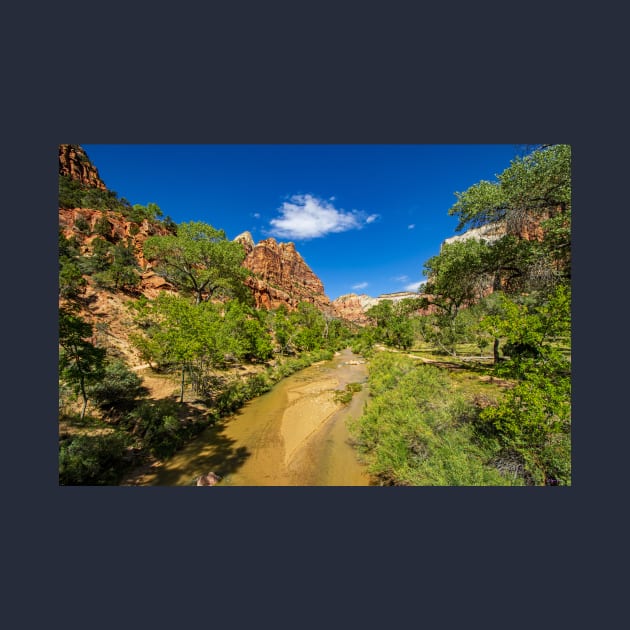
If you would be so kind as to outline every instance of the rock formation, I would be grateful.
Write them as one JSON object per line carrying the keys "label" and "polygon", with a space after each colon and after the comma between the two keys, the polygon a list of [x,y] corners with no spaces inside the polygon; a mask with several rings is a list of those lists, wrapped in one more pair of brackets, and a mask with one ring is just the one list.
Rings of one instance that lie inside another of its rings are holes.
{"label": "rock formation", "polygon": [[250,232],[245,232],[233,239],[243,244],[246,254],[243,265],[254,274],[247,282],[253,293],[255,302],[257,308],[274,309],[284,304],[291,310],[297,307],[300,301],[310,302],[324,312],[333,312],[329,298],[325,294],[322,282],[309,267],[296,249],[293,242],[279,243],[272,237],[255,244]]}
{"label": "rock formation", "polygon": [[[365,313],[370,308],[385,300],[391,301],[395,303],[404,299],[417,298],[421,296],[417,293],[404,291],[394,293],[382,294],[375,298],[364,294],[359,295],[352,293],[340,296],[332,302],[332,306],[341,317],[354,323],[362,326],[368,324],[370,320]],[[430,312],[430,310],[422,311],[423,312]]]}
{"label": "rock formation", "polygon": [[82,147],[72,144],[59,144],[59,172],[61,175],[68,176],[86,186],[103,190],[107,189],[100,177],[97,169],[91,162]]}
{"label": "rock formation", "polygon": [[365,315],[365,311],[378,303],[378,299],[369,296],[365,294],[358,295],[353,293],[340,296],[331,303],[339,315],[339,316],[346,320],[359,325],[365,325],[369,322],[369,318]]}

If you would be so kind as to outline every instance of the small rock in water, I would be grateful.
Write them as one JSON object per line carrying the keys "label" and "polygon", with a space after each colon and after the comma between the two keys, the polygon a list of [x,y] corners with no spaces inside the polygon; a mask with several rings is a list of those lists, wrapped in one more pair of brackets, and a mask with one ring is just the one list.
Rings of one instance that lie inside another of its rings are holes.
{"label": "small rock in water", "polygon": [[197,478],[196,486],[214,486],[217,482],[221,480],[221,476],[220,476],[213,472],[210,472],[205,475],[201,475],[201,476]]}

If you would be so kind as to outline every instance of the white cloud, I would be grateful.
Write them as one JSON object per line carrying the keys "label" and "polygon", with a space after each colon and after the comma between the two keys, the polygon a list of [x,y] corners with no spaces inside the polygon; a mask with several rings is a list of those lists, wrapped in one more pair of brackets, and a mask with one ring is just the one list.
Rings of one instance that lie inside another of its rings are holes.
{"label": "white cloud", "polygon": [[408,284],[404,287],[406,291],[414,292],[419,290],[420,286],[425,284],[427,282],[425,281],[418,281],[420,282],[415,282]]}
{"label": "white cloud", "polygon": [[257,212],[253,214],[253,217],[257,219],[261,217],[260,213]]}
{"label": "white cloud", "polygon": [[308,239],[321,237],[331,233],[335,233],[362,228],[364,224],[371,223],[379,215],[371,215],[366,218],[364,213],[354,210],[347,212],[342,209],[336,209],[332,203],[309,194],[294,195],[279,208],[280,216],[271,220],[272,229],[271,233],[279,237],[293,239]]}
{"label": "white cloud", "polygon": [[409,231],[410,230],[415,228],[415,224],[409,224],[408,227]]}
{"label": "white cloud", "polygon": [[367,287],[368,286],[368,282],[362,282],[352,286],[352,289],[363,289]]}
{"label": "white cloud", "polygon": [[393,279],[397,282],[407,282],[409,279],[410,278],[406,275],[403,275],[396,277]]}

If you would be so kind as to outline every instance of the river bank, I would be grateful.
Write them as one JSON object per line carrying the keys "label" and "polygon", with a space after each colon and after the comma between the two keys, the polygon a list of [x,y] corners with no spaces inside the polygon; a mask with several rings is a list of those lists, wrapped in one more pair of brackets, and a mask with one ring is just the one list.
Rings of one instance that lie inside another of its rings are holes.
{"label": "river bank", "polygon": [[321,361],[282,380],[269,391],[245,404],[241,409],[208,428],[173,456],[146,472],[132,485],[193,485],[195,478],[212,470],[222,476],[219,486],[298,485],[369,485],[369,478],[351,446],[345,423],[348,417],[359,414],[368,392],[359,392],[349,406],[336,401],[334,394],[352,382],[366,382],[368,366],[349,350],[344,350],[329,361]]}

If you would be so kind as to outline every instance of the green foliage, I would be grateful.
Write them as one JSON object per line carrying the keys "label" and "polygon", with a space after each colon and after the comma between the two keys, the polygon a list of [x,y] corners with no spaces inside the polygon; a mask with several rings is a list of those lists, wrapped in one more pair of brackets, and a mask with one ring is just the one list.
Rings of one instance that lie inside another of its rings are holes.
{"label": "green foliage", "polygon": [[114,410],[118,413],[129,410],[135,406],[139,398],[146,396],[148,392],[142,384],[142,379],[134,372],[128,368],[124,361],[117,359],[108,361],[105,365],[104,372],[100,380],[89,387],[89,394],[100,409],[110,411]]}
{"label": "green foliage", "polygon": [[79,181],[67,176],[59,175],[59,188],[58,199],[60,208],[86,208],[124,212],[129,211],[131,207],[128,201],[123,198],[119,198],[116,192],[82,185]]}
{"label": "green foliage", "polygon": [[369,384],[371,397],[362,416],[351,427],[360,449],[364,453],[371,473],[377,477],[383,485],[508,485],[521,482],[503,477],[490,463],[491,453],[476,443],[468,419],[474,412],[468,405],[455,395],[448,377],[435,367],[415,364],[411,358],[381,352],[372,359],[370,366]]}
{"label": "green foliage", "polygon": [[129,437],[120,431],[103,435],[84,435],[67,438],[60,441],[59,457],[59,485],[116,485],[120,480],[122,474],[127,464],[126,454],[129,443]]}
{"label": "green foliage", "polygon": [[[390,300],[383,300],[366,311],[366,315],[376,322],[376,327],[374,338],[388,346],[403,349],[409,349],[413,344],[415,336],[414,326],[410,316],[414,309],[418,307],[420,301],[410,300],[404,300],[395,304]],[[369,337],[364,337],[365,346],[371,347]]]}
{"label": "green foliage", "polygon": [[[98,258],[101,264],[97,273],[94,274],[94,280],[100,286],[117,289],[124,288],[133,288],[139,284],[140,278],[139,267],[134,255],[132,246],[126,246],[122,242],[108,248],[105,253]],[[96,250],[92,258],[97,256]],[[95,238],[95,242],[99,240]]]}
{"label": "green foliage", "polygon": [[125,218],[136,223],[141,223],[146,220],[151,221],[155,221],[162,217],[163,213],[157,204],[150,202],[145,206],[138,204],[134,204],[131,208],[126,210],[124,213]]}
{"label": "green foliage", "polygon": [[553,145],[535,151],[528,155],[515,158],[508,169],[499,175],[496,182],[481,181],[462,193],[455,193],[458,201],[449,211],[449,215],[456,215],[459,220],[457,231],[466,226],[484,225],[502,219],[516,219],[519,212],[539,213],[544,210],[560,207],[565,211],[570,211],[571,203],[571,148],[567,145]]}
{"label": "green foliage", "polygon": [[59,341],[60,349],[58,366],[59,370],[59,378],[73,388],[76,394],[81,394],[84,402],[81,418],[84,417],[88,401],[88,394],[87,387],[101,378],[104,368],[105,350],[95,346],[87,339],[93,335],[93,327],[79,317],[74,315],[68,309],[59,309]]}
{"label": "green foliage", "polygon": [[355,382],[357,383],[349,383],[346,385],[344,390],[339,390],[334,393],[333,397],[333,401],[346,405],[350,403],[353,397],[355,392],[361,391],[362,387],[363,387],[361,383]]}
{"label": "green foliage", "polygon": [[75,229],[80,232],[86,234],[90,234],[90,226],[87,220],[80,214],[75,221],[74,224]]}
{"label": "green foliage", "polygon": [[552,480],[555,484],[571,485],[570,438],[571,414],[570,361],[560,349],[561,345],[570,348],[570,308],[571,296],[569,287],[561,285],[540,304],[522,304],[500,293],[496,298],[500,305],[499,314],[489,315],[480,324],[494,335],[505,338],[504,351],[510,356],[496,368],[497,373],[519,379],[517,385],[508,392],[500,405],[483,409],[476,427],[482,439],[494,441],[502,454],[514,453],[520,458],[527,473],[534,483],[542,484]]}
{"label": "green foliage", "polygon": [[475,238],[443,245],[439,255],[433,257],[425,263],[424,273],[428,278],[425,288],[425,292],[434,296],[431,302],[453,318],[463,305],[469,305],[482,298],[484,289],[488,283],[486,268],[486,261],[488,257],[489,245]]}
{"label": "green foliage", "polygon": [[495,440],[502,451],[517,453],[522,459],[527,473],[536,484],[543,484],[551,480],[562,485],[571,485],[570,433],[571,429],[570,382],[568,378],[558,378],[553,381],[547,377],[534,373],[530,373],[506,394],[505,398],[499,405],[488,407],[481,412],[477,427],[480,436],[487,440]]}
{"label": "green foliage", "polygon": [[149,237],[144,244],[145,258],[157,261],[156,271],[162,275],[182,292],[195,296],[197,303],[219,296],[234,296],[244,300],[249,296],[243,282],[248,273],[242,266],[245,254],[243,247],[238,243],[227,240],[224,232],[202,222],[180,223],[176,235],[158,236]]}
{"label": "green foliage", "polygon": [[94,232],[98,235],[106,238],[110,236],[112,229],[112,225],[105,215],[102,215],[95,223],[94,228]]}
{"label": "green foliage", "polygon": [[557,373],[564,373],[570,370],[569,362],[558,349],[558,344],[570,345],[571,319],[571,292],[569,287],[561,285],[541,304],[529,306],[509,297],[502,293],[497,293],[494,299],[496,306],[495,313],[481,318],[480,327],[495,337],[505,339],[504,351],[513,350],[510,360],[501,364],[498,368],[500,374],[521,378],[533,371],[542,373],[551,378]]}
{"label": "green foliage", "polygon": [[178,418],[178,404],[170,400],[161,400],[157,401],[142,401],[127,417],[127,422],[131,424],[131,431],[134,436],[141,439],[144,447],[157,457],[164,458],[173,454],[195,431],[191,426],[181,422]]}
{"label": "green foliage", "polygon": [[71,300],[77,300],[83,292],[87,283],[83,277],[80,267],[75,261],[60,258],[59,285],[59,297]]}

